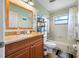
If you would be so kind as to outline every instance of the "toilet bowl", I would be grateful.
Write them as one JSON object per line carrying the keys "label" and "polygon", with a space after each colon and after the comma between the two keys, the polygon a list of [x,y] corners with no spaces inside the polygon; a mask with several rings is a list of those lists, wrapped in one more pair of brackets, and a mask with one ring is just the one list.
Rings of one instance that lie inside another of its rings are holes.
{"label": "toilet bowl", "polygon": [[46,42],[44,43],[46,47],[52,49],[56,48],[56,44],[53,42]]}

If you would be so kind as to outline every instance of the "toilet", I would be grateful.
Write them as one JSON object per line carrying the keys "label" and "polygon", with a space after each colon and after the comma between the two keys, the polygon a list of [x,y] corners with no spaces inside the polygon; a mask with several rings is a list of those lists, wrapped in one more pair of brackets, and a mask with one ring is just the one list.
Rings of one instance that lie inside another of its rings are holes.
{"label": "toilet", "polygon": [[53,42],[49,41],[45,41],[44,43],[44,47],[46,50],[44,53],[44,55],[48,55],[48,53],[51,54],[53,54],[55,47],[56,49],[56,44]]}

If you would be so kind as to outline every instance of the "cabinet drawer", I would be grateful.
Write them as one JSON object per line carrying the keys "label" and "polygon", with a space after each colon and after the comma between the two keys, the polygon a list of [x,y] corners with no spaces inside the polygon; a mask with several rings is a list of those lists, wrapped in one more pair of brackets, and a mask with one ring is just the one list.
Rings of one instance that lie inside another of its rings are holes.
{"label": "cabinet drawer", "polygon": [[40,39],[41,41],[43,37],[44,36],[39,35],[41,36],[32,37],[34,38],[29,38],[29,41],[30,43],[35,42]]}
{"label": "cabinet drawer", "polygon": [[29,48],[27,47],[28,48],[24,48],[20,50],[19,50],[16,52],[6,57],[11,58],[24,58],[29,57]]}
{"label": "cabinet drawer", "polygon": [[42,37],[41,39],[39,39],[33,42],[33,44],[36,44],[43,43]]}
{"label": "cabinet drawer", "polygon": [[7,56],[23,48],[26,46],[26,40],[23,40],[21,41],[9,44],[5,46],[5,52],[6,56]]}

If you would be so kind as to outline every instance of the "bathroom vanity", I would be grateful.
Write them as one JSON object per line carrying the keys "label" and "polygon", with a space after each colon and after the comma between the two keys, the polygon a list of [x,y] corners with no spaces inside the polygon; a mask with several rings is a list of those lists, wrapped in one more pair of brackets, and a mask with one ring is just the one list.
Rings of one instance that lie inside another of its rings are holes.
{"label": "bathroom vanity", "polygon": [[35,58],[33,57],[38,58],[36,57],[41,58],[44,56],[43,47],[43,35],[40,33],[32,33],[30,34],[26,35],[28,34],[23,35],[25,34],[18,35],[14,35],[8,36],[5,37],[5,44],[6,42],[5,49],[5,57],[8,58]]}
{"label": "bathroom vanity", "polygon": [[[28,34],[27,33],[23,34],[19,33],[19,32],[23,31],[27,31],[28,33],[28,29],[30,31],[34,31],[34,28],[36,28],[37,24],[36,26],[36,15],[37,13],[35,12],[35,8],[29,5],[23,1],[21,0],[6,0],[6,22],[5,20],[6,27],[5,25],[6,30],[5,34],[6,34],[5,36],[5,57],[8,58],[31,58],[35,57],[38,58],[36,57],[41,58],[44,56],[43,47],[43,34],[42,34],[38,32],[32,32]],[[14,32],[17,32],[20,34],[16,35],[18,34]],[[7,32],[8,32],[7,35],[6,32]],[[33,25],[34,23],[34,26]]]}

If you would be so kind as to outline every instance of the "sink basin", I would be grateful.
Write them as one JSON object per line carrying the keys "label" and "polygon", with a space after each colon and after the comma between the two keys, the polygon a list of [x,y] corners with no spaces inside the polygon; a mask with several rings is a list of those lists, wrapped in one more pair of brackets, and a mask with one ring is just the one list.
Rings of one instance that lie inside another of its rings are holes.
{"label": "sink basin", "polygon": [[28,37],[28,35],[22,34],[21,34],[16,37],[19,39],[29,38]]}
{"label": "sink basin", "polygon": [[20,39],[23,39],[28,38],[34,36],[30,34],[21,34],[17,36],[19,40]]}
{"label": "sink basin", "polygon": [[24,34],[14,35],[6,36],[5,39],[5,44],[7,44],[15,42],[29,38],[37,35],[37,33],[35,34],[36,33],[32,33],[30,34]]}

